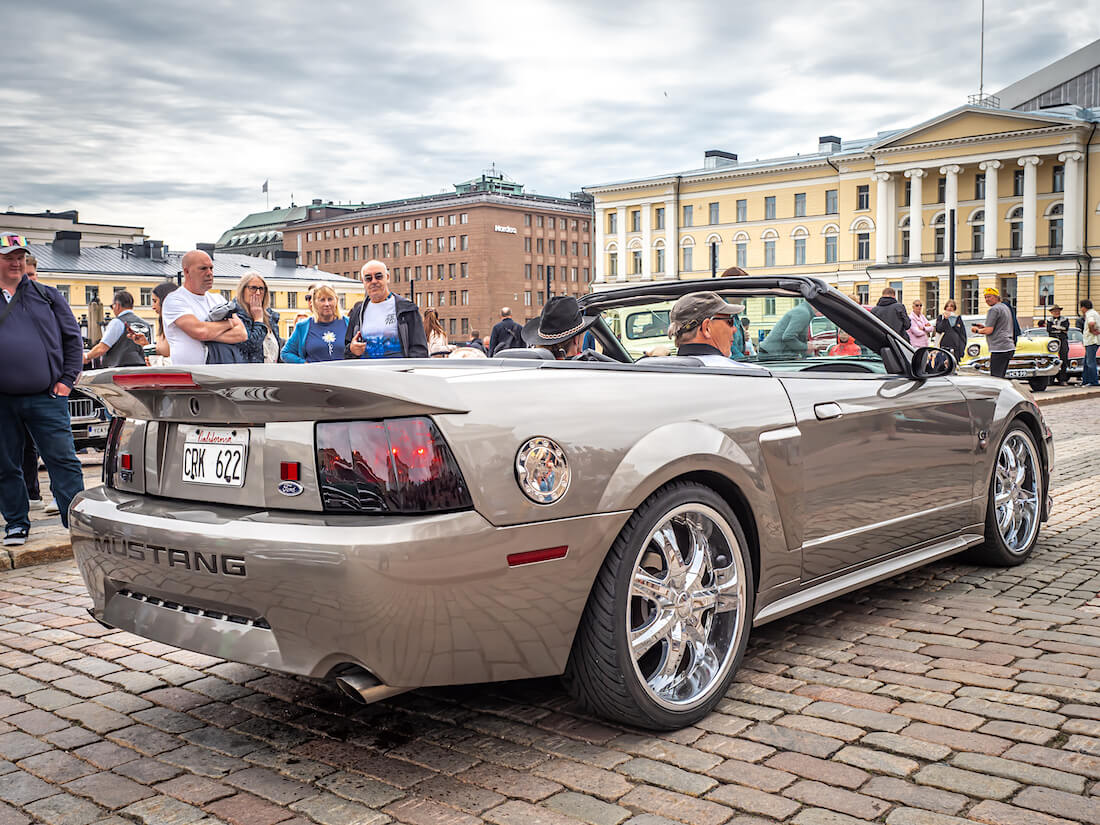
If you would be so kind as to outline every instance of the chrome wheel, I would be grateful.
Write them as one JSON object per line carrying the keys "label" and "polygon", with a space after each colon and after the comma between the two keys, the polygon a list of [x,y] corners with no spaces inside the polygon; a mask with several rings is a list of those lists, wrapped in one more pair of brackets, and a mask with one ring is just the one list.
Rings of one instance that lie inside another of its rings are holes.
{"label": "chrome wheel", "polygon": [[685,710],[711,698],[712,689],[727,676],[737,653],[746,620],[747,578],[743,554],[731,527],[719,512],[701,503],[687,503],[669,511],[645,539],[633,567],[627,598],[627,639],[634,669],[650,698],[666,708]]}
{"label": "chrome wheel", "polygon": [[993,500],[997,528],[1006,549],[1011,553],[1023,553],[1030,549],[1038,529],[1040,518],[1041,475],[1038,457],[1031,439],[1019,430],[1013,430],[1006,438],[1000,447],[995,470]]}

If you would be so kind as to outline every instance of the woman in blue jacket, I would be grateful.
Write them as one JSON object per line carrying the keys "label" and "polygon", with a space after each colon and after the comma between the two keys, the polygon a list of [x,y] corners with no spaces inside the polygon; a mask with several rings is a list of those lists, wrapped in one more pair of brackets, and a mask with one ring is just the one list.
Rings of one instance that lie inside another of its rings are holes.
{"label": "woman in blue jacket", "polygon": [[347,320],[341,316],[337,295],[330,286],[323,285],[313,290],[311,306],[313,317],[298,323],[282,349],[282,360],[287,363],[309,363],[343,359],[344,342],[347,329]]}

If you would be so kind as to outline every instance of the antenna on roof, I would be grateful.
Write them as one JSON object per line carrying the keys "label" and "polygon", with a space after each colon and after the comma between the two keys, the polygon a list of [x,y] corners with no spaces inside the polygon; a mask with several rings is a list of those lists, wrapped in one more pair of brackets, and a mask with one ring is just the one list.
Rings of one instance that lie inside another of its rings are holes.
{"label": "antenna on roof", "polygon": [[984,94],[984,20],[985,0],[980,0],[980,22],[979,45],[979,92],[975,95],[969,95],[968,100],[968,105],[992,108],[1000,108],[1000,101],[996,96]]}

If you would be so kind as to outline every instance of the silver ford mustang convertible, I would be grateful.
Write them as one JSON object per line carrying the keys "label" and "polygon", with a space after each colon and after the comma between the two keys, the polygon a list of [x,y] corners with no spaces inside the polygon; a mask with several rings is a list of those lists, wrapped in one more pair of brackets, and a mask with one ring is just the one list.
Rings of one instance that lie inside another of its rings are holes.
{"label": "silver ford mustang convertible", "polygon": [[[954,361],[940,349],[914,349],[850,299],[812,277],[742,278],[638,285],[583,298],[599,346],[573,361],[545,360],[543,350],[512,350],[497,358],[105,370],[83,381],[114,413],[101,486],[78,497],[71,515],[73,547],[99,622],[154,640],[267,669],[334,681],[370,702],[413,688],[563,674],[571,691],[595,713],[629,725],[668,730],[698,721],[718,703],[736,671],[752,627],[967,548],[985,564],[1014,565],[1028,558],[1049,508],[1050,433],[1036,404],[1006,380],[954,374]],[[628,337],[665,323],[675,298],[703,287],[743,306],[755,344],[739,340],[729,366],[710,366],[689,355],[630,358]],[[811,326],[829,322],[850,336],[847,346],[826,351],[807,345]]]}

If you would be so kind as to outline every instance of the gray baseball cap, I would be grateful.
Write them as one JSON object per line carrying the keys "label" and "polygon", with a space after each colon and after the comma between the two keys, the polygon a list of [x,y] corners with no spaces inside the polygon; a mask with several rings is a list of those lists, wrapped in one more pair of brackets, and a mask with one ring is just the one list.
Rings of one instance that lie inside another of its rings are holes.
{"label": "gray baseball cap", "polygon": [[678,299],[670,311],[670,323],[668,333],[670,337],[676,336],[679,332],[696,327],[705,319],[717,315],[736,315],[745,311],[744,304],[730,304],[713,291],[702,291],[685,295]]}

